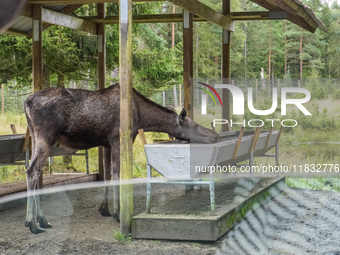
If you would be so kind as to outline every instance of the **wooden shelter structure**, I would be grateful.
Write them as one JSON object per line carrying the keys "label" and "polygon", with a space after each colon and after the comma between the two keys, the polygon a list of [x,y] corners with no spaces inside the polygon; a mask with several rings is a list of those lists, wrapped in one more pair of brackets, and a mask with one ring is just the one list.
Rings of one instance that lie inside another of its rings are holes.
{"label": "wooden shelter structure", "polygon": [[[266,9],[268,11],[250,12],[231,12],[230,0],[222,0],[222,13],[196,0],[167,0],[183,9],[183,14],[165,14],[132,16],[132,2],[152,2],[157,0],[34,0],[28,0],[20,14],[12,23],[7,32],[13,34],[33,38],[33,83],[34,91],[39,91],[42,87],[43,70],[42,65],[42,31],[51,25],[59,25],[97,35],[98,41],[98,88],[102,90],[105,86],[105,62],[106,58],[105,49],[105,24],[119,24],[119,54],[121,97],[121,144],[120,148],[121,180],[132,179],[132,130],[133,125],[132,120],[132,23],[183,22],[183,73],[184,95],[184,106],[192,117],[192,92],[190,88],[190,80],[193,76],[193,22],[200,21],[207,21],[220,26],[223,30],[221,41],[222,47],[222,78],[227,80],[230,76],[230,34],[235,30],[234,22],[241,20],[269,20],[286,19],[313,33],[317,28],[326,29],[308,6],[304,5],[300,0],[251,0]],[[121,232],[130,234],[132,211],[132,185],[123,183],[120,188],[121,214]],[[71,13],[84,4],[98,4],[98,17],[77,17]],[[109,17],[105,15],[105,6],[107,2],[114,3],[119,3],[119,16]],[[225,90],[222,95],[224,104],[222,115],[222,119],[229,119],[229,92]],[[101,174],[102,176],[102,160],[99,160]]]}

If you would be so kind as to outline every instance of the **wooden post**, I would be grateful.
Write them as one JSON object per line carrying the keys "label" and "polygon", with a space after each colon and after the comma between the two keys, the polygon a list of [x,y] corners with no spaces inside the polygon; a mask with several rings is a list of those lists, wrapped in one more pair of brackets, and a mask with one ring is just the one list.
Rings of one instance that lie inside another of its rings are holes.
{"label": "wooden post", "polygon": [[163,96],[163,106],[167,105],[166,104],[165,99],[165,92],[164,90],[162,94]]}
{"label": "wooden post", "polygon": [[174,85],[173,89],[174,103],[174,107],[177,108],[178,106],[177,92],[176,85]]}
{"label": "wooden post", "polygon": [[190,85],[191,80],[193,77],[193,14],[188,11],[183,9],[183,85],[184,103],[184,107],[188,113],[188,117],[193,118],[193,109],[192,105],[193,98],[192,93],[192,89]]}
{"label": "wooden post", "polygon": [[120,229],[123,234],[128,235],[131,231],[131,221],[133,213],[133,186],[124,182],[133,180],[133,153],[132,149],[133,139],[133,125],[132,102],[132,0],[120,0],[119,5],[119,61],[120,83],[120,183],[121,181],[120,190]]}
{"label": "wooden post", "polygon": [[13,134],[17,134],[17,132],[16,128],[14,124],[11,124],[10,126]]}
{"label": "wooden post", "polygon": [[[106,43],[105,28],[105,24],[101,23],[97,24],[97,35],[98,57],[98,89],[100,90],[105,88],[106,66]],[[98,180],[103,180],[104,178],[104,171],[103,158],[104,152],[103,146],[99,146],[98,149]],[[105,4],[99,4],[97,5],[98,13],[98,18],[105,18]]]}
{"label": "wooden post", "polygon": [[[230,83],[230,59],[231,47],[230,42],[231,32],[224,29],[222,31],[222,82],[228,84]],[[230,91],[226,89],[222,89],[222,119],[225,119],[229,121],[231,119],[230,112]],[[222,3],[222,12],[225,16],[230,14],[230,0],[223,0]],[[226,125],[222,125],[222,132],[229,131],[227,126]]]}
{"label": "wooden post", "polygon": [[269,131],[265,146],[265,148],[267,148],[270,140],[271,135],[273,130],[273,125],[270,129],[270,131]]}
{"label": "wooden post", "polygon": [[43,65],[42,54],[42,5],[32,5],[33,29],[33,81],[33,90],[34,92],[38,91],[42,89]]}
{"label": "wooden post", "polygon": [[182,91],[181,86],[183,85],[179,84],[179,105],[180,109],[182,106]]}
{"label": "wooden post", "polygon": [[1,85],[2,89],[2,114],[4,114],[4,84]]}
{"label": "wooden post", "polygon": [[[42,89],[43,89],[42,83],[43,77],[43,66],[42,43],[42,5],[36,4],[37,5],[32,5],[32,15],[33,29],[32,33],[33,35],[32,39],[33,49],[33,59],[32,63],[33,79],[33,91],[36,92]],[[43,173],[40,174],[38,185],[41,189],[43,185]]]}

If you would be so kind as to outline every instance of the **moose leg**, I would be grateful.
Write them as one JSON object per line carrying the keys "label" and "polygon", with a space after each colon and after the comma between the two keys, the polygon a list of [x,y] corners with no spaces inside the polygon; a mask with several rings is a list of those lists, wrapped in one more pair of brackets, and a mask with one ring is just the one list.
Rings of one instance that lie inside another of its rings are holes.
{"label": "moose leg", "polygon": [[120,219],[119,216],[120,212],[119,197],[119,183],[120,163],[120,148],[119,144],[111,147],[111,167],[113,175],[113,179],[114,183],[113,188],[113,205],[114,209],[113,214],[113,218],[115,218],[119,223]]}
{"label": "moose leg", "polygon": [[27,204],[27,210],[26,221],[25,225],[29,228],[31,232],[36,234],[40,233],[45,231],[37,226],[36,223],[37,216],[39,221],[45,228],[51,226],[46,220],[43,215],[43,213],[40,207],[40,200],[35,198],[35,190],[38,186],[39,175],[41,174],[43,167],[51,149],[52,148],[48,144],[41,140],[36,142],[34,149],[33,156],[29,167],[26,172],[27,184],[28,197]]}
{"label": "moose leg", "polygon": [[104,147],[104,176],[105,184],[104,191],[104,195],[102,203],[99,209],[100,214],[103,216],[111,216],[111,215],[108,208],[108,195],[109,185],[108,185],[111,179],[112,174],[111,173],[111,149],[109,148]]}
{"label": "moose leg", "polygon": [[[35,197],[35,203],[37,214],[37,219],[41,228],[51,228],[52,226],[46,219],[44,216],[43,210],[41,209],[40,200],[40,195],[36,196]],[[39,185],[39,179],[37,185],[36,189],[38,189]]]}

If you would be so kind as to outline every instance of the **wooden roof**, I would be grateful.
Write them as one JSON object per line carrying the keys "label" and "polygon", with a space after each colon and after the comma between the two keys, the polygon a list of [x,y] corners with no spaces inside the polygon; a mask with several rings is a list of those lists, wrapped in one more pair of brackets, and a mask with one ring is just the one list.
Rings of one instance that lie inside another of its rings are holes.
{"label": "wooden roof", "polygon": [[[251,0],[269,11],[258,12],[234,12],[229,15],[225,15],[207,6],[196,0],[167,0],[170,2],[195,14],[194,21],[208,21],[218,25],[223,28],[230,31],[234,31],[234,21],[241,20],[245,20],[286,19],[307,30],[314,33],[317,28],[327,30],[321,21],[316,17],[311,8],[305,5],[299,0]],[[7,31],[13,34],[26,36],[30,37],[32,32],[32,4],[43,4],[43,9],[42,16],[44,29],[52,24],[59,25],[86,32],[96,34],[97,27],[96,23],[118,23],[118,17],[107,17],[103,19],[99,19],[95,17],[84,17],[80,18],[70,14],[75,10],[84,4],[95,3],[105,3],[109,0],[28,0],[20,14],[14,21]],[[139,23],[168,22],[181,22],[183,19],[182,15],[176,14],[161,14],[157,15],[142,15],[133,17],[133,21]],[[157,0],[132,0],[136,2],[148,2]],[[109,2],[119,2],[119,0],[112,0]]]}

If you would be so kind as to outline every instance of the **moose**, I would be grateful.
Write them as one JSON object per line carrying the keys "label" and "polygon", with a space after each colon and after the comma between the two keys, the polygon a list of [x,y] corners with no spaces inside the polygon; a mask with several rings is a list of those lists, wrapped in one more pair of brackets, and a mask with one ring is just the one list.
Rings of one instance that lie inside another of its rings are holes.
{"label": "moose", "polygon": [[[86,149],[99,146],[104,146],[104,180],[119,180],[120,168],[120,140],[119,136],[120,120],[120,84],[115,84],[105,89],[94,91],[75,89],[51,88],[39,91],[29,96],[25,102],[25,112],[32,140],[32,158],[26,173],[27,181],[27,189],[29,193],[27,204],[26,226],[35,234],[44,232],[46,228],[50,228],[51,224],[46,219],[40,206],[40,196],[34,196],[34,191],[38,186],[39,176],[53,146],[57,143],[65,147],[76,149]],[[157,104],[133,89],[132,105],[133,109],[133,141],[136,137],[139,129],[144,129],[144,131],[164,132],[175,138],[195,143],[214,143],[220,140],[219,135],[214,131],[198,124],[186,116],[187,112],[184,108],[179,115],[172,109]],[[106,185],[104,192],[104,197],[99,209],[101,215],[110,216],[108,205],[108,186]],[[114,210],[112,216],[119,221],[119,187],[114,186]],[[38,221],[40,227],[36,226]]]}

